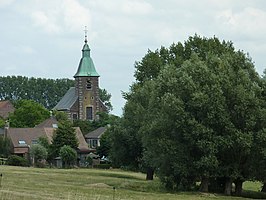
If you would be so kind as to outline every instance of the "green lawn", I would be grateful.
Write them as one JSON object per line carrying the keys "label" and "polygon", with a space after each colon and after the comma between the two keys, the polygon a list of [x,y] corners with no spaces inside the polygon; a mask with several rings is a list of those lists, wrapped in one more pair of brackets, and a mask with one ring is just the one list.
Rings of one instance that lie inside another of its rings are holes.
{"label": "green lawn", "polygon": [[[114,200],[178,200],[198,200],[213,199],[217,200],[230,199],[243,199],[245,198],[227,197],[215,194],[191,193],[177,193],[173,194],[165,192],[158,180],[150,181],[145,181],[145,175],[140,173],[128,172],[117,170],[84,169],[51,169],[29,168],[6,166],[0,166],[0,171],[3,175],[2,182],[2,186],[0,189],[0,200],[38,200],[42,199],[49,200],[65,199],[74,200]],[[261,185],[258,183],[250,183],[246,185],[252,190],[258,190]]]}

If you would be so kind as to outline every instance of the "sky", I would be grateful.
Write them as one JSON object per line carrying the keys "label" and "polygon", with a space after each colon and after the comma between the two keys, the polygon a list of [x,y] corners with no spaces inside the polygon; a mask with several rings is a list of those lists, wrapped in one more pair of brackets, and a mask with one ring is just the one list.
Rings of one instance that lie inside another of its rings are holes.
{"label": "sky", "polygon": [[113,114],[121,116],[125,102],[121,95],[122,91],[127,92],[134,81],[135,62],[140,61],[149,49],[153,51],[163,46],[168,48],[172,43],[183,42],[195,34],[206,37],[216,36],[221,40],[232,41],[236,49],[240,49],[249,54],[255,65],[257,73],[261,74],[266,67],[266,0],[260,0],[153,0],[20,0],[0,0],[0,76],[17,75],[30,77],[53,78],[51,79],[64,78],[73,79],[73,75],[76,73],[81,55],[81,50],[84,43],[84,27],[87,26],[88,32],[88,43],[91,49],[91,55],[97,71],[100,75],[100,87],[105,89],[112,94]]}

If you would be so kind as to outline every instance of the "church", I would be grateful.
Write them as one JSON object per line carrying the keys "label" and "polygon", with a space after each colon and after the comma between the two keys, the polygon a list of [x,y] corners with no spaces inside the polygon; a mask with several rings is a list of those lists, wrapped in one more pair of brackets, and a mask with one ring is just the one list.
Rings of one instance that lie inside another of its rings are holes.
{"label": "church", "polygon": [[97,113],[100,112],[107,112],[107,108],[101,100],[99,96],[99,78],[100,76],[97,72],[92,59],[90,55],[90,49],[87,40],[87,36],[85,32],[85,39],[82,51],[82,57],[79,64],[76,74],[74,75],[75,81],[75,87],[71,87],[63,97],[54,108],[54,110],[61,111],[65,112],[68,116],[71,121],[79,119],[80,120],[98,120],[99,117]]}

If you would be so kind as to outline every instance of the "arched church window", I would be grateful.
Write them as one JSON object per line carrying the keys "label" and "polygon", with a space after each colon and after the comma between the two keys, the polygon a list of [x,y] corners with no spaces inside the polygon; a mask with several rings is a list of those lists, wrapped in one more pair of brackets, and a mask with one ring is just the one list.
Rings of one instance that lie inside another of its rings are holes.
{"label": "arched church window", "polygon": [[92,88],[92,84],[90,80],[87,80],[87,83],[86,88],[89,90],[93,89]]}

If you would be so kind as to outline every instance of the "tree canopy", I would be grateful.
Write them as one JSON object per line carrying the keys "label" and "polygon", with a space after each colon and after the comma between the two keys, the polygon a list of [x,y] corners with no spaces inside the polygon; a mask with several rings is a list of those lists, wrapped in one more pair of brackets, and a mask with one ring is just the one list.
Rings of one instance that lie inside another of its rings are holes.
{"label": "tree canopy", "polygon": [[60,149],[65,145],[69,146],[74,149],[77,149],[78,145],[78,141],[74,128],[73,128],[71,123],[69,123],[66,121],[67,122],[63,122],[59,123],[58,128],[56,129],[52,139],[52,143],[50,149],[50,157],[54,157],[59,156]]}
{"label": "tree canopy", "polygon": [[[111,138],[112,144],[111,151],[114,157],[123,155],[120,150],[116,148],[116,143],[124,144],[124,152],[133,152],[131,160],[141,166],[152,167],[168,189],[191,189],[196,186],[196,181],[201,179],[201,191],[208,191],[208,186],[221,181],[220,185],[226,194],[230,194],[233,181],[236,185],[236,190],[241,191],[242,182],[254,177],[250,170],[252,166],[252,161],[258,136],[265,138],[266,136],[264,131],[266,118],[265,91],[262,80],[255,70],[254,64],[249,56],[243,52],[235,50],[232,42],[221,41],[216,37],[206,38],[195,35],[183,43],[172,44],[169,48],[162,47],[154,52],[149,50],[140,62],[136,62],[135,69],[136,82],[132,84],[130,92],[123,94],[127,101],[124,110],[121,126],[114,128]],[[129,165],[127,157],[122,157],[120,165]],[[132,151],[132,137],[137,147]],[[137,148],[140,152],[133,151]]]}
{"label": "tree canopy", "polygon": [[15,109],[14,113],[11,113],[9,117],[10,125],[12,127],[22,128],[33,127],[38,124],[42,122],[49,117],[50,114],[48,110],[42,105],[32,100],[19,100],[14,105],[16,109]]}
{"label": "tree canopy", "polygon": [[[32,78],[21,76],[5,76],[7,77],[0,76],[0,100],[10,100],[15,101],[23,99],[32,100],[37,102],[41,104],[46,108],[50,110],[55,106],[66,93],[70,87],[74,87],[75,81],[70,79],[62,78],[64,79],[54,79],[38,78],[30,77]],[[112,110],[112,105],[110,100],[112,95],[104,89],[100,89],[99,93],[100,97],[103,102],[107,107],[109,111]]]}

